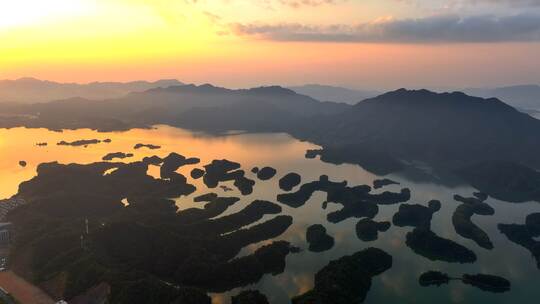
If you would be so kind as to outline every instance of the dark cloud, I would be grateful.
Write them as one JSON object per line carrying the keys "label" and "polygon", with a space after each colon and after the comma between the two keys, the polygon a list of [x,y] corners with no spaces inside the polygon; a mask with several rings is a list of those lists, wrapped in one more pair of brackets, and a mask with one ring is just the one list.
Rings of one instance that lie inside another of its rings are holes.
{"label": "dark cloud", "polygon": [[280,41],[310,41],[333,42],[371,42],[404,43],[456,43],[530,41],[540,41],[540,15],[526,14],[500,17],[490,16],[472,16],[468,17],[448,16],[438,16],[416,19],[393,20],[355,25],[344,25],[322,26],[295,24],[235,24],[231,25],[232,32],[238,35],[249,35],[264,39]]}
{"label": "dark cloud", "polygon": [[473,0],[472,3],[486,3],[499,4],[503,4],[513,6],[540,6],[540,0]]}

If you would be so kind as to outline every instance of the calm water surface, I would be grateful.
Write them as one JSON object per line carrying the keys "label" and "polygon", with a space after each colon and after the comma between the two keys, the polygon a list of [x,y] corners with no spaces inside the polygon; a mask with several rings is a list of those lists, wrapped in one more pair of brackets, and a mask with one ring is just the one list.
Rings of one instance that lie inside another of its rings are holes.
{"label": "calm water surface", "polygon": [[[431,261],[415,253],[405,245],[405,234],[412,229],[392,226],[388,231],[380,234],[376,242],[362,242],[357,237],[354,229],[358,219],[349,219],[338,224],[326,222],[326,214],[340,207],[331,203],[325,211],[321,207],[326,195],[318,192],[303,206],[296,209],[283,206],[283,213],[293,216],[293,225],[279,238],[306,249],[305,232],[308,225],[322,223],[337,242],[328,252],[313,253],[306,250],[288,256],[285,272],[276,276],[267,275],[257,284],[245,287],[258,289],[267,295],[271,303],[289,303],[289,298],[312,288],[314,274],[332,260],[372,246],[381,248],[393,256],[393,268],[374,278],[366,303],[524,303],[534,303],[540,296],[540,273],[533,258],[527,250],[508,241],[496,228],[498,223],[523,223],[526,215],[532,212],[540,212],[540,203],[513,204],[492,199],[486,201],[497,210],[494,216],[473,216],[473,221],[487,232],[495,246],[494,250],[485,250],[474,243],[457,235],[451,222],[451,216],[458,204],[452,198],[455,193],[470,197],[474,189],[468,186],[436,179],[420,181],[400,175],[387,176],[401,183],[378,190],[398,191],[403,187],[409,187],[413,193],[410,203],[426,204],[431,199],[440,199],[443,208],[433,216],[432,228],[436,233],[466,246],[477,254],[479,260],[473,264],[459,264]],[[201,158],[201,166],[215,159],[227,159],[241,163],[249,178],[256,179],[250,171],[253,166],[272,166],[278,170],[277,176],[268,181],[258,181],[251,196],[241,196],[236,190],[225,193],[219,188],[208,190],[200,180],[191,180],[189,173],[194,166],[187,166],[179,169],[198,190],[190,196],[176,199],[179,209],[202,206],[192,201],[194,196],[212,191],[225,195],[242,197],[241,201],[228,209],[223,215],[237,212],[257,198],[275,202],[279,191],[278,178],[290,172],[298,172],[302,177],[302,183],[316,180],[323,173],[335,181],[347,180],[349,185],[370,184],[379,177],[353,165],[335,165],[324,163],[317,159],[304,159],[305,150],[317,147],[312,144],[296,140],[285,134],[238,134],[216,137],[165,126],[158,126],[149,130],[133,130],[125,132],[101,133],[90,130],[55,132],[42,129],[0,129],[0,199],[14,195],[20,183],[35,176],[37,164],[55,161],[62,163],[90,163],[98,161],[106,154],[112,152],[134,153],[134,157],[122,161],[130,162],[154,155],[163,157],[174,151],[185,156]],[[503,276],[512,282],[512,291],[501,294],[487,293],[454,281],[448,286],[423,288],[418,283],[418,275],[428,270],[438,270],[457,276],[466,273],[483,273]],[[81,147],[57,146],[56,142],[95,138],[103,140],[109,138],[112,142]],[[399,206],[381,206],[375,221],[390,221]],[[230,295],[238,293],[240,288],[224,294],[214,294],[214,303],[228,303]],[[136,142],[163,146],[160,150],[132,149]],[[246,255],[264,244],[260,243],[245,247],[239,255]],[[151,166],[148,173],[157,177],[160,168]],[[48,142],[46,147],[35,146],[39,142]],[[18,163],[23,159],[28,165],[22,168]]]}

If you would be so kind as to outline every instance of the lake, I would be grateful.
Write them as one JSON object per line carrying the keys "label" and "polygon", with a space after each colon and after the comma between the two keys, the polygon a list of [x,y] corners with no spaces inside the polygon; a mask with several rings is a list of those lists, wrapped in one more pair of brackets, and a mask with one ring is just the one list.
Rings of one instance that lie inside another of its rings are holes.
{"label": "lake", "polygon": [[[393,174],[385,177],[401,183],[384,187],[373,192],[398,191],[405,187],[412,189],[410,202],[426,205],[429,200],[436,199],[442,201],[442,209],[433,215],[432,230],[442,237],[451,239],[475,252],[479,259],[473,264],[434,262],[416,254],[405,245],[405,234],[413,229],[393,226],[387,231],[379,234],[378,241],[362,242],[356,235],[355,226],[359,219],[351,218],[337,224],[328,223],[326,214],[338,209],[339,205],[329,204],[326,210],[321,209],[326,195],[318,191],[301,208],[291,208],[282,204],[283,213],[293,216],[293,225],[277,239],[286,240],[303,249],[300,253],[288,255],[285,272],[275,276],[265,275],[261,281],[244,289],[257,289],[266,294],[271,303],[288,303],[289,299],[312,288],[314,274],[330,261],[369,247],[381,248],[393,256],[393,267],[374,279],[365,303],[496,303],[526,303],[540,296],[537,286],[540,274],[535,261],[527,250],[509,241],[497,228],[498,223],[523,223],[526,215],[540,211],[540,204],[533,202],[514,204],[489,198],[486,202],[496,210],[493,216],[473,216],[472,220],[488,234],[494,246],[493,250],[482,249],[475,242],[457,235],[451,221],[452,214],[459,204],[452,198],[456,193],[469,198],[476,190],[455,180],[424,174],[418,179],[415,174]],[[193,180],[189,175],[190,170],[216,159],[227,159],[241,163],[248,177],[257,181],[252,194],[244,197],[229,183],[220,183],[229,186],[234,190],[227,192],[219,188],[210,190],[221,195],[241,197],[241,201],[231,207],[221,216],[239,211],[255,199],[277,202],[276,195],[282,192],[278,185],[279,178],[290,172],[298,172],[302,177],[302,183],[316,180],[324,173],[333,181],[347,181],[349,185],[371,184],[379,177],[355,165],[335,165],[304,157],[306,150],[319,148],[312,144],[299,141],[285,134],[253,134],[233,133],[221,136],[214,136],[166,126],[157,126],[151,129],[136,129],[124,132],[101,133],[87,129],[56,132],[43,129],[0,129],[0,199],[8,198],[17,193],[18,185],[36,175],[36,166],[41,163],[56,161],[63,163],[90,163],[100,161],[106,153],[117,152],[133,153],[135,156],[119,161],[130,162],[154,155],[162,157],[174,152],[190,157],[200,157],[201,164],[182,167],[178,172],[183,173],[191,184],[197,186],[197,191],[189,196],[175,199],[180,210],[202,205],[193,201],[193,197],[209,192],[201,180]],[[511,281],[512,291],[500,294],[488,293],[456,281],[440,287],[421,287],[418,282],[419,274],[429,270],[439,270],[456,277],[466,273],[482,273],[502,276]],[[307,227],[313,224],[323,224],[336,242],[330,251],[319,253],[308,252],[305,237]],[[267,181],[260,181],[250,171],[254,167],[272,166],[278,171],[277,176]],[[77,147],[56,145],[61,141],[71,142],[80,139],[111,139],[110,143],[102,143]],[[400,205],[381,206],[375,221],[390,221]],[[228,303],[230,297],[242,289],[236,289],[223,294],[213,294],[214,303]],[[248,254],[264,244],[258,243],[245,247],[239,255]],[[161,149],[133,148],[136,143],[159,145]],[[150,167],[148,174],[158,177],[159,167]],[[19,165],[20,160],[27,162],[25,167]],[[46,146],[36,145],[46,142]]]}

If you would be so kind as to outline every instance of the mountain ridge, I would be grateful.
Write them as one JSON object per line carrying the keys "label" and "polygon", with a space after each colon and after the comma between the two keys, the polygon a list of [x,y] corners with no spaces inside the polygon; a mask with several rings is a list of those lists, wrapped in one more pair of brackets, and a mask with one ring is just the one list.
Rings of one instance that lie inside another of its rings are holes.
{"label": "mountain ridge", "polygon": [[359,90],[342,87],[318,84],[307,84],[299,86],[293,86],[287,87],[290,89],[300,94],[306,95],[321,101],[328,101],[344,103],[351,104],[355,104],[365,99],[369,98],[374,97],[381,94],[381,92],[373,90]]}
{"label": "mountain ridge", "polygon": [[114,82],[93,82],[81,84],[77,83],[64,83],[38,79],[30,77],[26,77],[13,80],[0,80],[0,102],[23,103],[29,104],[78,97],[90,99],[102,99],[117,98],[133,92],[138,92],[157,87],[164,87],[182,84],[182,82],[172,79],[163,79],[152,82],[148,81]]}

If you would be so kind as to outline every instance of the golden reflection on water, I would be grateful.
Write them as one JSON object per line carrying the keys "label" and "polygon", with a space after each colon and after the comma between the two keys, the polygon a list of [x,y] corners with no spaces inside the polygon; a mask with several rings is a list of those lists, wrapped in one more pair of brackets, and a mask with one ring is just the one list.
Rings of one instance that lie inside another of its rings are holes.
{"label": "golden reflection on water", "polygon": [[[55,132],[44,129],[30,129],[24,128],[0,129],[0,198],[7,198],[16,194],[19,184],[35,176],[37,164],[55,161],[62,163],[89,163],[100,161],[103,156],[111,152],[118,152],[133,153],[134,157],[119,161],[129,162],[142,159],[147,156],[157,155],[163,157],[174,151],[189,157],[201,157],[201,165],[205,164],[213,159],[226,157],[231,160],[240,160],[246,168],[264,163],[279,163],[278,158],[286,159],[290,155],[302,155],[306,149],[313,146],[309,144],[299,142],[285,135],[278,136],[274,134],[270,136],[247,134],[216,137],[195,134],[181,129],[165,126],[158,126],[154,129],[137,129],[124,132],[100,133],[89,129],[67,130],[60,132]],[[84,147],[58,146],[57,143],[63,140],[70,142],[82,139],[111,139],[112,143],[101,143]],[[136,150],[132,147],[137,143],[152,144],[162,146],[159,150],[151,150],[144,148]],[[159,168],[152,165],[149,169],[149,175],[159,177]],[[22,168],[19,164],[23,160],[27,162],[27,166]],[[45,142],[48,146],[40,147],[35,144]]]}

